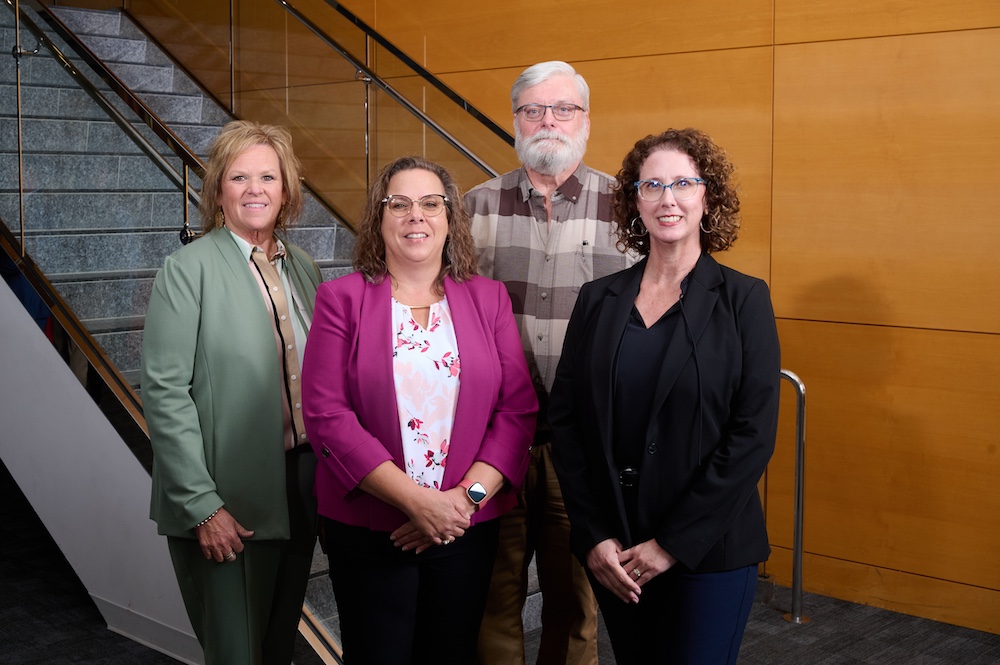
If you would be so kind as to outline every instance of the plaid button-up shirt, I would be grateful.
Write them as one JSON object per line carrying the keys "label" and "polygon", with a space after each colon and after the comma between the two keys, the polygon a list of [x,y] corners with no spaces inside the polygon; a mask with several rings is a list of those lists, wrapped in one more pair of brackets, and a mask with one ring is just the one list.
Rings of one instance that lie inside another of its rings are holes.
{"label": "plaid button-up shirt", "polygon": [[615,245],[617,239],[612,230],[611,191],[612,177],[581,164],[552,196],[552,224],[547,223],[544,196],[533,189],[525,169],[519,168],[469,190],[465,199],[472,221],[472,231],[479,254],[479,266],[481,275],[505,282],[511,297],[529,367],[542,407],[538,418],[542,422],[548,393],[552,387],[567,327],[580,287],[586,282],[624,269],[635,262],[635,257],[621,253]]}

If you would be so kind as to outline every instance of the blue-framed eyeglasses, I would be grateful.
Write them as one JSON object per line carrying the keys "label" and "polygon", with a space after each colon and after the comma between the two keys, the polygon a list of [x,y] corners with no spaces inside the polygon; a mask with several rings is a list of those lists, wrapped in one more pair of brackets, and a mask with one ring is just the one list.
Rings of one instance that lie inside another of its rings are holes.
{"label": "blue-framed eyeglasses", "polygon": [[682,178],[666,185],[656,180],[643,180],[633,183],[640,197],[646,202],[656,202],[662,199],[665,191],[669,189],[676,200],[685,200],[693,198],[698,193],[699,185],[706,183],[704,179],[691,177],[693,178]]}
{"label": "blue-framed eyeglasses", "polygon": [[574,104],[565,104],[545,105],[532,103],[523,105],[515,110],[515,116],[519,113],[528,121],[536,122],[542,120],[547,109],[551,109],[554,117],[558,120],[565,121],[573,119],[577,111],[586,110],[579,106]]}

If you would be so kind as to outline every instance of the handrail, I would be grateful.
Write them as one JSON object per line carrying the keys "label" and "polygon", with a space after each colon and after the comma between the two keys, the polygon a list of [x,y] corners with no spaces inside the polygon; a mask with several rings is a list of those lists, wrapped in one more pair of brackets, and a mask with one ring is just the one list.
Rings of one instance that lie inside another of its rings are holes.
{"label": "handrail", "polygon": [[[292,6],[288,0],[274,0],[321,40],[356,68],[359,74],[364,73],[364,83],[373,83],[450,145],[491,177],[495,177],[500,174],[487,164],[442,127],[393,88],[366,65],[360,62],[337,42],[308,18]],[[421,68],[423,75],[432,76]]]}
{"label": "handrail", "polygon": [[148,432],[139,397],[86,329],[80,320],[29,255],[25,253],[14,236],[0,219],[0,249],[6,253],[52,313],[58,323],[69,337],[71,342],[78,347],[131,418],[131,422],[143,432],[148,439]]}
{"label": "handrail", "polygon": [[334,0],[325,0],[328,4],[393,55],[400,60],[420,76],[484,125],[500,138],[514,147],[514,137],[488,117],[472,105],[430,72],[399,49],[349,10]]}
{"label": "handrail", "polygon": [[802,615],[802,599],[803,595],[802,580],[804,492],[805,454],[805,385],[797,375],[789,370],[781,369],[781,378],[790,381],[797,393],[796,412],[796,442],[794,504],[793,560],[792,583],[792,611],[783,615],[784,620],[798,624],[808,623],[811,619]]}
{"label": "handrail", "polygon": [[[71,44],[80,56],[146,124],[182,161],[186,169],[191,168],[200,176],[205,171],[198,157],[192,154],[178,137],[104,65],[102,61],[71,32],[59,18],[55,16],[36,0],[25,0],[64,40]],[[187,174],[179,174],[151,143],[137,131],[130,121],[114,106],[100,92],[30,18],[21,15],[17,3],[10,0],[2,0],[14,9],[18,19],[22,20],[41,46],[45,47],[74,81],[129,137],[159,168],[170,179],[179,187],[187,184]],[[187,199],[197,203],[201,200],[198,193],[186,188]]]}

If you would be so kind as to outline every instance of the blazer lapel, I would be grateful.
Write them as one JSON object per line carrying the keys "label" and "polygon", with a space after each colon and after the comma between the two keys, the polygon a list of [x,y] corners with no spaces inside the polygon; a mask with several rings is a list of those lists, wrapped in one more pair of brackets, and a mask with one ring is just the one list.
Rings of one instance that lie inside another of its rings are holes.
{"label": "blazer lapel", "polygon": [[[452,442],[467,440],[470,435],[466,432],[477,420],[476,414],[481,413],[488,407],[487,401],[492,393],[487,377],[493,376],[488,363],[491,355],[486,345],[486,335],[492,335],[492,331],[482,331],[469,286],[456,284],[449,276],[444,279],[444,288],[453,323],[463,375],[469,377],[482,377],[482,381],[477,384],[470,380],[460,380],[453,423]],[[467,445],[449,448],[449,456],[455,459],[446,468],[444,479],[445,486],[453,486],[460,481],[465,471],[474,462],[474,456],[466,456],[479,448]]]}
{"label": "blazer lapel", "polygon": [[591,358],[592,396],[594,405],[602,405],[597,414],[602,442],[610,460],[613,437],[613,395],[615,376],[615,362],[621,341],[639,290],[645,262],[623,273],[609,284],[601,302],[594,328],[594,353]]}
{"label": "blazer lapel", "polygon": [[590,372],[592,383],[590,387],[601,441],[611,484],[614,490],[620,522],[624,530],[622,543],[627,547],[631,546],[631,536],[619,480],[619,471],[614,458],[613,443],[613,425],[615,368],[617,355],[638,292],[646,260],[619,274],[618,278],[610,282],[598,308],[598,314],[594,329]]}
{"label": "blazer lapel", "polygon": [[364,374],[366,386],[359,392],[363,397],[363,403],[356,406],[365,414],[364,422],[378,423],[380,433],[378,437],[391,455],[402,460],[402,445],[395,391],[393,365],[393,351],[396,331],[392,328],[391,283],[387,276],[380,284],[373,284],[360,279],[362,285],[359,321],[357,331],[357,357],[355,361],[359,369],[359,374]]}

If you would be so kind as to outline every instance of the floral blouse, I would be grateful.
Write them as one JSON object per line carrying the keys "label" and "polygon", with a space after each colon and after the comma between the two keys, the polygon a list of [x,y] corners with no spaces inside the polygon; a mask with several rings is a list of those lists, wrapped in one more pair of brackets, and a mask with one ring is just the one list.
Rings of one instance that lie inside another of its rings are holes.
{"label": "floral blouse", "polygon": [[446,465],[460,381],[460,365],[457,342],[450,310],[445,299],[431,305],[427,329],[416,323],[409,307],[393,299],[392,304],[394,383],[407,473],[418,485],[440,489]]}

